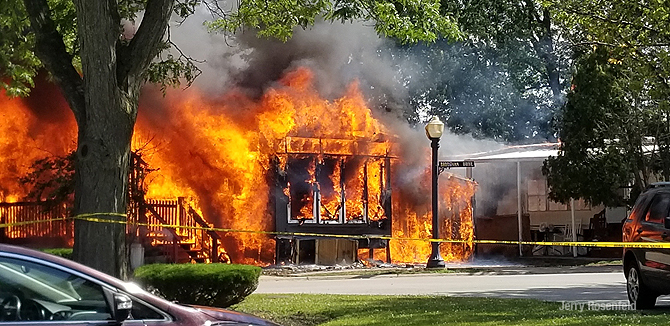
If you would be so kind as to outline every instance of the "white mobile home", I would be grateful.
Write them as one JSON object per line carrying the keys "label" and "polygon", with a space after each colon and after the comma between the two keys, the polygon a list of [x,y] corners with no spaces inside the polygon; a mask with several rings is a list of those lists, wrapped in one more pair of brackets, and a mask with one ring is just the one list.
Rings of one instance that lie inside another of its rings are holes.
{"label": "white mobile home", "polygon": [[[544,143],[520,146],[509,146],[495,151],[465,155],[462,159],[475,161],[475,167],[467,173],[481,185],[475,197],[476,204],[474,217],[481,220],[478,238],[483,239],[484,234],[490,236],[498,232],[501,237],[510,238],[512,231],[518,240],[590,241],[620,240],[620,222],[628,215],[625,208],[592,207],[580,199],[575,199],[565,204],[555,202],[548,198],[548,189],[546,177],[542,173],[543,162],[549,157],[558,155],[558,143]],[[525,247],[519,246],[518,255],[588,255],[588,250],[571,250],[567,248]],[[516,220],[516,230],[510,227],[510,222]],[[485,228],[495,228],[492,233]]]}

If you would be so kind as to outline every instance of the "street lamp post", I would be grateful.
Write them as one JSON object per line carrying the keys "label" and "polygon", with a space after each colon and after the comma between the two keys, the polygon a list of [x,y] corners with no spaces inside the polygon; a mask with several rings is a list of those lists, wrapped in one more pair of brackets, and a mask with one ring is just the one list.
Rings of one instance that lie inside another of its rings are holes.
{"label": "street lamp post", "polygon": [[[437,116],[434,116],[425,127],[427,137],[431,140],[432,156],[431,170],[432,178],[432,239],[439,239],[438,204],[438,155],[439,141],[444,129],[444,125]],[[430,257],[426,265],[427,268],[445,268],[445,263],[440,253],[439,242],[434,241],[430,243],[432,245]]]}

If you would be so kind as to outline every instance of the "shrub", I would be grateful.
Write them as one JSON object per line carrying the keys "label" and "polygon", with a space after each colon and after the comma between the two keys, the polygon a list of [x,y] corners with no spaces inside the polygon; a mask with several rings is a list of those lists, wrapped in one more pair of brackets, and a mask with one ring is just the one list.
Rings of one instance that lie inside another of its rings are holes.
{"label": "shrub", "polygon": [[54,255],[62,257],[68,259],[72,259],[72,255],[73,249],[71,248],[53,248],[49,249],[42,249],[43,252]]}
{"label": "shrub", "polygon": [[223,264],[152,264],[142,266],[135,270],[134,275],[135,280],[150,291],[172,301],[177,301],[181,303],[220,307],[224,308],[240,302],[257,288],[259,278],[261,271],[259,267],[247,265]]}

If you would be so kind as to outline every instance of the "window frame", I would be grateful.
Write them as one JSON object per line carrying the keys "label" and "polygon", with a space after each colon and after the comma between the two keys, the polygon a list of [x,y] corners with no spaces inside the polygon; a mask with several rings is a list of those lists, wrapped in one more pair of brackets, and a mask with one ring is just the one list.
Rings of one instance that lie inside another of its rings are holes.
{"label": "window frame", "polygon": [[[554,201],[549,198],[549,189],[547,179],[543,178],[538,179],[528,178],[526,181],[526,211],[535,213],[556,212],[565,212],[571,210],[571,203],[564,204]],[[544,193],[535,193],[531,194],[530,189],[531,182],[544,183]],[[577,209],[577,201],[583,199],[574,199],[575,207],[575,211],[592,211],[592,206],[584,201],[583,207]],[[540,207],[540,209],[531,209],[531,199],[535,199],[540,202],[540,206],[532,205],[534,207]],[[559,205],[559,209],[555,207]]]}

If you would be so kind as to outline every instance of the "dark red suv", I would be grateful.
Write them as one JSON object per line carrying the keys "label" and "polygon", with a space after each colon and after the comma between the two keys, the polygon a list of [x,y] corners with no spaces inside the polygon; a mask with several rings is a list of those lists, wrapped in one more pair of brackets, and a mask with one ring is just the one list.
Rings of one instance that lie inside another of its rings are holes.
{"label": "dark red suv", "polygon": [[[670,249],[642,248],[624,248],[623,257],[624,272],[627,280],[627,290],[629,301],[638,309],[654,308],[658,296],[670,294]],[[622,228],[624,242],[670,242],[670,181],[651,184],[638,198],[629,217],[625,221]]]}
{"label": "dark red suv", "polygon": [[264,325],[277,325],[269,321],[252,316],[217,308],[182,305],[164,300],[146,292],[134,284],[124,282],[100,272],[69,260],[36,251],[18,247],[0,244],[0,325],[82,325],[164,326]]}

